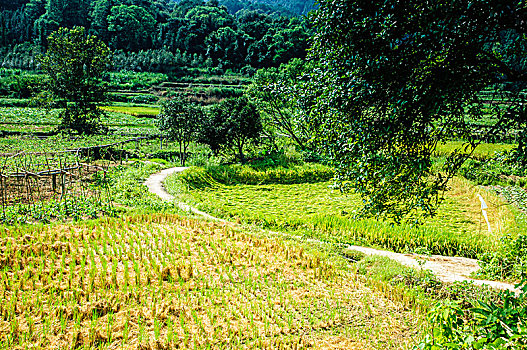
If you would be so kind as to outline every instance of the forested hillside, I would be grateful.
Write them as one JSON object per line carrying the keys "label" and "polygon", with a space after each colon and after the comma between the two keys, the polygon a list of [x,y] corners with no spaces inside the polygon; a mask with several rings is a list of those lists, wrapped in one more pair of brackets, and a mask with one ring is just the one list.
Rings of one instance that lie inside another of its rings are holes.
{"label": "forested hillside", "polygon": [[172,1],[168,0],[72,0],[68,1],[50,0],[0,1],[0,63],[6,68],[36,69],[36,55],[45,49],[47,36],[61,27],[84,26],[88,33],[95,34],[107,44],[114,53],[113,66],[114,70],[156,71],[167,72],[184,67],[200,67],[220,72],[230,69],[234,71],[249,71],[259,68],[279,65],[295,57],[304,57],[310,30],[306,20],[297,14],[305,13],[309,6],[304,2],[287,2],[280,5],[272,1],[258,3],[244,0],[209,1],[193,0]]}
{"label": "forested hillside", "polygon": [[221,0],[220,3],[226,6],[231,11],[234,13],[243,8],[250,8],[259,9],[266,12],[279,12],[285,14],[292,14],[296,15],[300,14],[305,15],[314,8],[314,1],[310,0]]}

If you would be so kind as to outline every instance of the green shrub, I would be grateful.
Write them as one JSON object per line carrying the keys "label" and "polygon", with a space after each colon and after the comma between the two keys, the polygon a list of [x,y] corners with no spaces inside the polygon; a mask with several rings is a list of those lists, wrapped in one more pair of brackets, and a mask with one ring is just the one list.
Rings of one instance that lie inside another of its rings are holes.
{"label": "green shrub", "polygon": [[518,286],[521,292],[517,296],[509,291],[504,291],[499,294],[498,301],[480,299],[474,302],[473,308],[463,310],[458,302],[449,300],[439,302],[429,311],[428,318],[432,328],[424,341],[419,344],[418,348],[430,350],[441,349],[525,349],[527,345],[527,328],[525,324],[527,317],[527,284],[523,282]]}

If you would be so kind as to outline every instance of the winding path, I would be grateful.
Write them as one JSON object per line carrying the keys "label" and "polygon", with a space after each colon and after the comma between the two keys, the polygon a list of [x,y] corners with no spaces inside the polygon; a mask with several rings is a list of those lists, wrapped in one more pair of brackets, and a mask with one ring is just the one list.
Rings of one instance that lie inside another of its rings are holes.
{"label": "winding path", "polygon": [[[473,279],[469,277],[471,273],[477,271],[479,267],[477,260],[460,257],[452,257],[435,255],[429,256],[397,253],[365,247],[349,245],[345,249],[362,252],[367,255],[378,255],[387,257],[396,261],[403,265],[418,269],[423,268],[431,271],[437,278],[443,282],[470,281],[477,285],[487,285],[496,288],[519,292],[512,284],[501,282]],[[170,175],[175,173],[184,171],[188,167],[173,167],[161,171],[150,176],[144,183],[148,188],[151,193],[155,194],[165,201],[176,201],[175,197],[167,192],[163,185],[164,180]],[[181,202],[176,202],[180,209],[202,216],[210,220],[233,224],[223,219],[214,217],[191,206]],[[322,241],[311,240],[322,243]],[[274,232],[276,235],[281,233]]]}

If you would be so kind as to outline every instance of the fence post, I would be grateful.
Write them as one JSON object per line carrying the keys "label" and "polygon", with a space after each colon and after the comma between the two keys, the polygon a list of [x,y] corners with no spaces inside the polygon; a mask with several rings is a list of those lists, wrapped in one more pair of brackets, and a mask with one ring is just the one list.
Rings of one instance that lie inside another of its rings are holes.
{"label": "fence post", "polygon": [[62,201],[65,197],[66,185],[66,177],[63,171],[61,174],[61,199]]}

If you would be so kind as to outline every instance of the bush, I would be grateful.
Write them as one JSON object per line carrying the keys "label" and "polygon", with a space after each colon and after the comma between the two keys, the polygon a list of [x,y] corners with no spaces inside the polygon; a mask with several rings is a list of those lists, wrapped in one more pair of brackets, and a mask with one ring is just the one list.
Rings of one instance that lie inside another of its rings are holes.
{"label": "bush", "polygon": [[104,114],[104,112],[98,109],[94,109],[86,111],[74,108],[69,108],[60,112],[60,116],[61,122],[59,126],[59,130],[72,131],[81,134],[94,134],[106,132],[107,128],[101,123],[101,118]]}
{"label": "bush", "polygon": [[428,318],[432,328],[425,340],[419,345],[418,349],[524,349],[527,344],[527,328],[525,324],[527,317],[527,284],[523,282],[516,286],[521,289],[518,297],[509,291],[504,291],[499,294],[499,298],[497,302],[489,300],[477,300],[471,309],[463,310],[457,302],[448,300],[439,302],[430,310]]}
{"label": "bush", "polygon": [[503,237],[500,241],[500,247],[496,252],[483,254],[479,257],[481,261],[481,269],[478,273],[483,276],[500,279],[509,278],[524,278],[525,276],[527,265],[527,235],[521,234],[515,237],[508,234]]}

